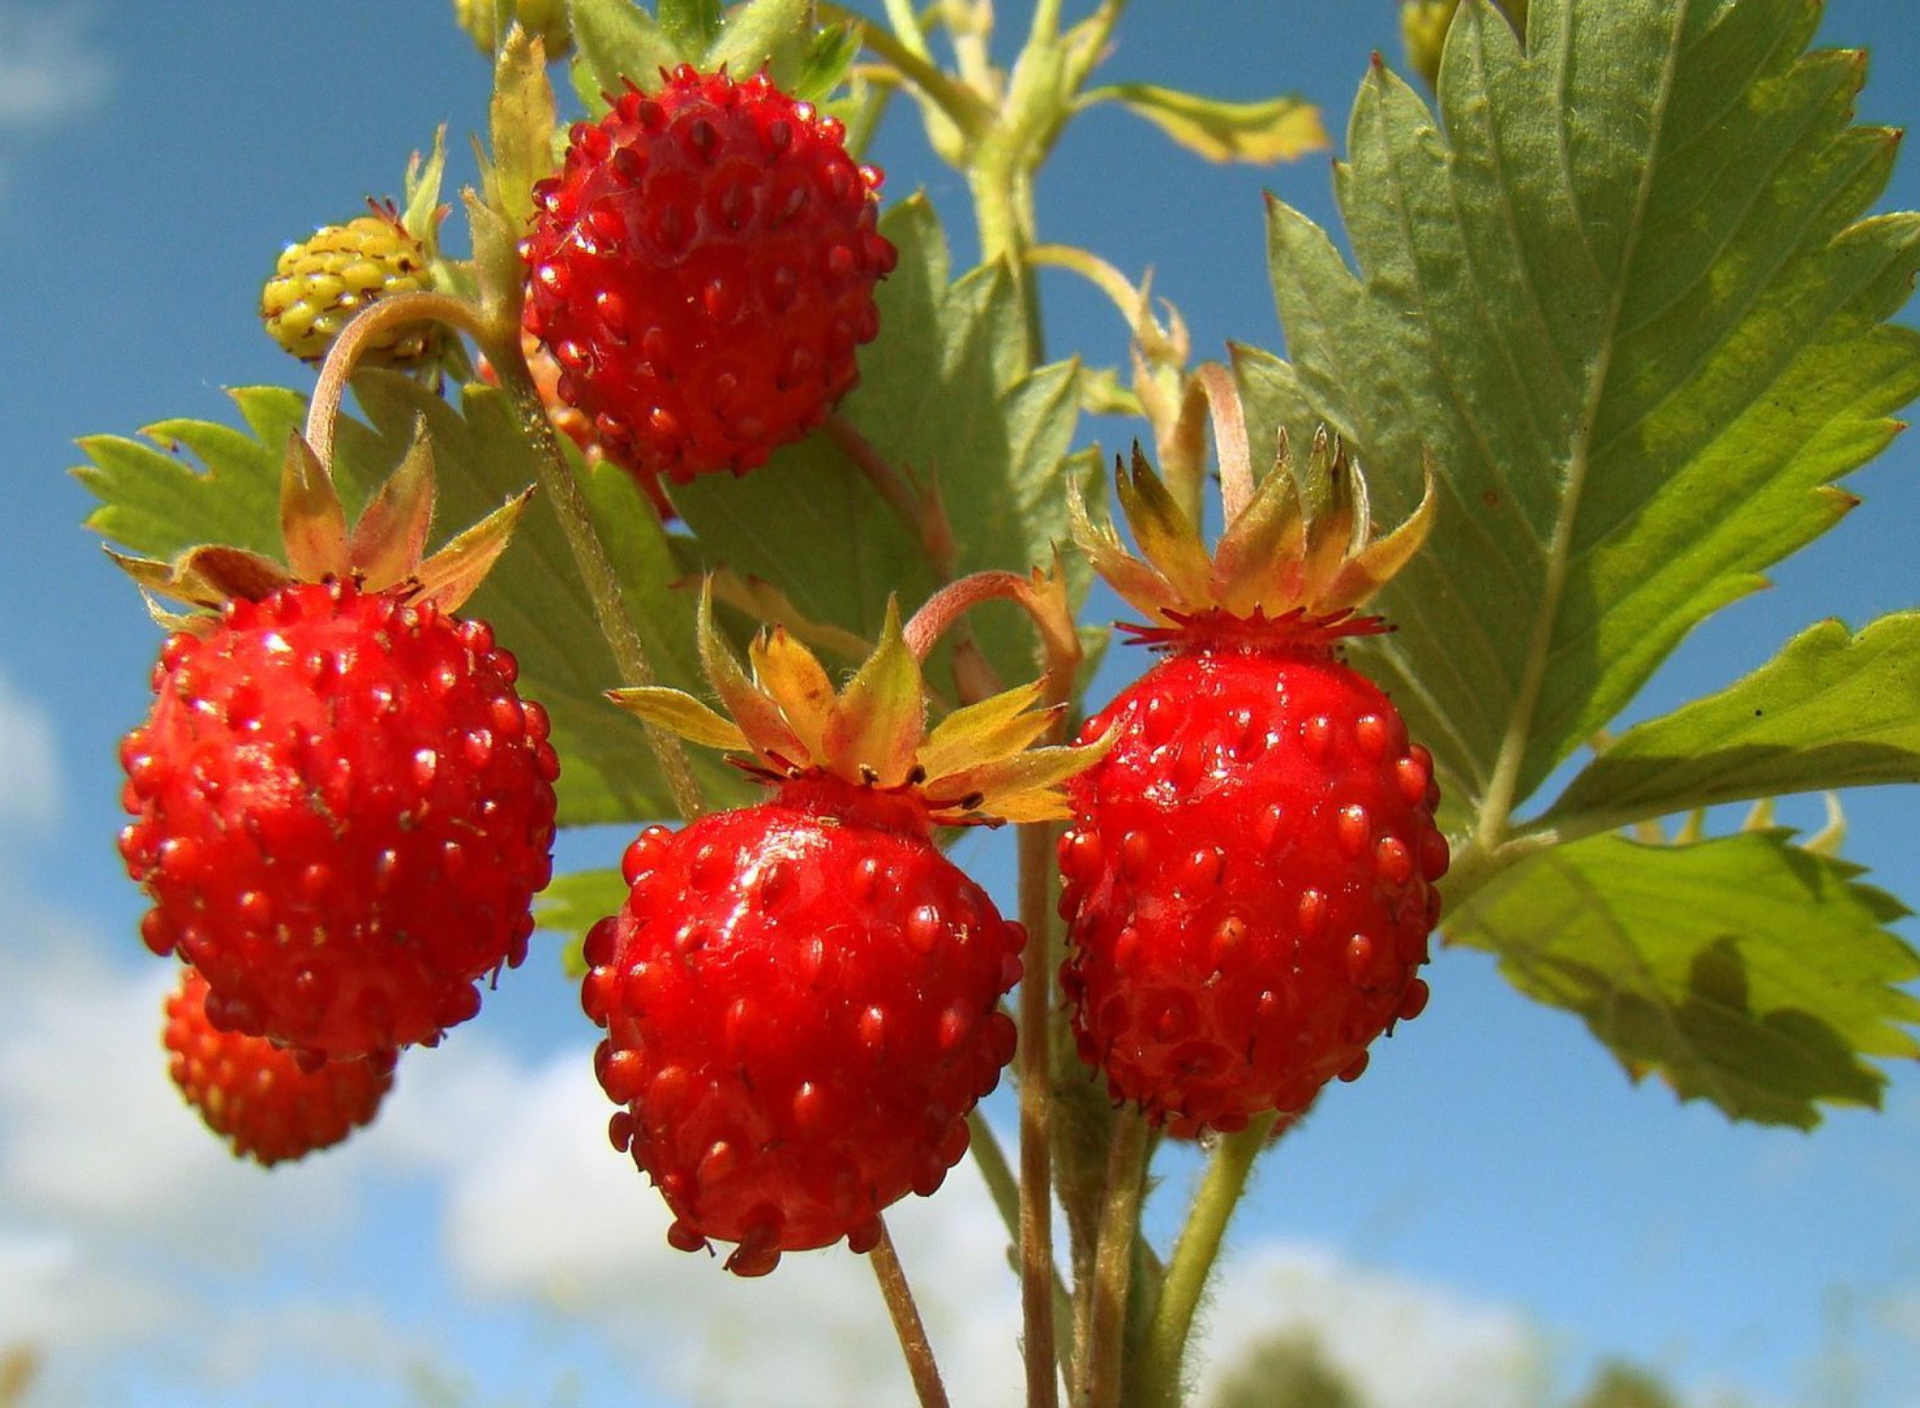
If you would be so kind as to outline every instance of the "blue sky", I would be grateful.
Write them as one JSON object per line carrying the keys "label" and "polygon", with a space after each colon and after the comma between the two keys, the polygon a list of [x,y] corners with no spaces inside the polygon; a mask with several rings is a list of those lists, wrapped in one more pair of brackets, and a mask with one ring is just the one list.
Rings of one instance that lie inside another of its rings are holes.
{"label": "blue sky", "polygon": [[[191,7],[152,0],[0,0],[0,457],[9,491],[0,577],[0,985],[0,1346],[34,1344],[46,1360],[36,1404],[111,1405],[900,1403],[906,1394],[867,1268],[843,1253],[791,1258],[772,1279],[747,1285],[665,1248],[657,1197],[603,1142],[605,1106],[586,1065],[594,1038],[557,966],[540,958],[503,981],[480,1020],[407,1066],[379,1126],[342,1149],[270,1175],[228,1160],[166,1085],[156,1035],[166,974],[133,935],[142,902],[119,868],[116,739],[142,713],[157,635],[134,593],[77,525],[88,509],[72,439],[176,416],[228,417],[222,387],[308,378],[257,330],[254,302],[281,244],[398,188],[407,155],[448,122],[457,156],[483,120],[487,70],[438,1]],[[1216,1352],[1278,1324],[1314,1325],[1385,1408],[1524,1408],[1539,1382],[1576,1382],[1596,1355],[1627,1354],[1657,1367],[1704,1405],[1911,1408],[1920,1350],[1920,1071],[1896,1069],[1883,1113],[1839,1112],[1814,1136],[1738,1127],[1653,1085],[1635,1089],[1575,1020],[1515,997],[1481,955],[1447,952],[1432,966],[1433,1005],[1284,1147],[1250,1194],[1208,1323]],[[1231,339],[1278,345],[1262,254],[1262,188],[1332,223],[1325,158],[1264,173],[1190,163],[1122,113],[1094,112],[1063,141],[1041,192],[1044,235],[1090,246],[1178,303],[1203,353]],[[1337,134],[1372,49],[1399,61],[1391,0],[1140,0],[1109,72],[1246,99],[1293,88],[1322,103]],[[1819,615],[1862,621],[1920,599],[1912,555],[1918,443],[1909,438],[1848,482],[1866,506],[1774,576],[1775,587],[1703,627],[1635,707],[1646,714],[1733,679]],[[960,1403],[1015,1402],[1014,1295],[979,1188],[963,1168],[936,1198],[901,1208],[894,1225]],[[1861,117],[1895,124],[1920,116],[1920,35],[1906,4],[1830,0],[1822,38],[1874,51]],[[1913,792],[1850,795],[1847,853],[1895,893],[1920,902]],[[905,108],[879,150],[893,198],[924,188],[964,251],[968,225],[962,181],[924,155]],[[1124,349],[1113,314],[1068,281],[1048,279],[1052,347],[1115,361]],[[958,853],[1006,896],[1003,853],[969,840]],[[1912,161],[1897,170],[1888,206],[1920,205]],[[570,839],[566,860],[606,857],[620,837]],[[1172,1164],[1157,1222],[1167,1226],[1189,1171]],[[1785,815],[1817,826],[1816,803]]]}

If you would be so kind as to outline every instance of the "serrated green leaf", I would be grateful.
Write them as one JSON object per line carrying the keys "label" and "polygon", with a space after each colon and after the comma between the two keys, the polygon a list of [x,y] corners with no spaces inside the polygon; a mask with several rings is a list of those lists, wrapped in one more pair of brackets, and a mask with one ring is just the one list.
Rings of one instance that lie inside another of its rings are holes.
{"label": "serrated green leaf", "polygon": [[541,929],[566,936],[561,955],[562,969],[572,978],[582,978],[587,971],[582,952],[585,934],[603,918],[620,912],[630,891],[617,868],[583,870],[555,876],[534,902],[534,918]]}
{"label": "serrated green leaf", "polygon": [[576,54],[571,72],[575,90],[589,115],[595,118],[607,112],[610,97],[617,97],[629,79],[641,87],[655,86],[661,70],[669,70],[695,54],[680,50],[650,14],[630,0],[569,0]]}
{"label": "serrated green leaf", "polygon": [[1791,641],[1776,659],[1726,690],[1628,730],[1574,779],[1541,824],[1590,831],[1720,803],[1853,786],[1920,782],[1920,610],[1882,617],[1855,635],[1837,620],[1819,623]]}
{"label": "serrated green leaf", "polygon": [[[504,557],[464,610],[487,621],[520,662],[522,689],[548,709],[561,762],[560,814],[563,825],[658,819],[675,811],[639,722],[611,706],[603,692],[621,684],[551,507],[536,497],[522,518]],[[233,392],[251,434],[200,421],[167,421],[148,433],[194,451],[205,470],[134,441],[99,436],[83,442],[91,462],[76,472],[103,501],[88,525],[142,555],[169,560],[185,548],[212,539],[279,557],[278,492],[281,450],[303,420],[306,402],[296,393],[275,387]],[[523,491],[535,477],[531,453],[505,395],[488,387],[466,387],[459,409],[399,373],[372,371],[355,378],[354,390],[368,421],[341,417],[332,471],[351,514],[403,457],[423,419],[434,451],[441,532],[464,529]],[[597,525],[620,576],[630,614],[653,659],[658,685],[700,689],[693,625],[695,600],[672,586],[683,574],[655,514],[629,475],[602,465],[585,482]],[[718,801],[739,799],[746,788],[735,770],[704,754],[692,760],[704,791]]]}
{"label": "serrated green leaf", "polygon": [[1890,895],[1859,881],[1860,867],[1795,846],[1783,830],[1759,830],[1682,845],[1645,845],[1611,834],[1560,847],[1497,878],[1444,925],[1450,940],[1496,953],[1503,973],[1526,994],[1580,1015],[1636,1080],[1655,1072],[1684,1100],[1708,1099],[1733,1119],[1811,1128],[1825,1105],[1879,1106],[1886,1076],[1874,1061],[1920,1057],[1912,1029],[1920,1019],[1920,1001],[1900,987],[1920,976],[1920,957],[1886,927],[1907,913]]}
{"label": "serrated green leaf", "polygon": [[[924,200],[915,197],[889,210],[880,227],[900,251],[896,270],[877,289],[882,331],[861,356],[862,380],[837,411],[900,476],[935,482],[953,533],[958,574],[992,568],[1022,572],[1052,562],[1054,546],[1068,538],[1065,486],[1087,461],[1068,457],[1078,419],[1075,366],[1068,362],[1024,373],[1025,325],[1016,292],[999,266],[981,268],[949,285],[947,247],[936,217]],[[709,566],[723,566],[773,582],[809,618],[876,638],[891,595],[910,608],[937,588],[916,531],[906,526],[832,438],[824,432],[777,452],[767,465],[739,478],[709,475],[672,493]],[[968,623],[995,670],[1009,683],[1033,677],[1035,649],[1032,628],[1020,611],[1011,606],[972,614]],[[1068,566],[1072,600],[1083,601],[1090,575],[1077,557]]]}
{"label": "serrated green leaf", "polygon": [[1761,584],[1763,570],[1828,529],[1850,502],[1827,486],[1886,445],[1890,413],[1920,393],[1920,334],[1883,324],[1906,298],[1920,260],[1920,220],[1910,214],[1861,218],[1886,185],[1895,136],[1849,124],[1863,69],[1857,54],[1803,53],[1819,19],[1815,0],[1623,0],[1605,5],[1536,0],[1525,55],[1507,23],[1481,0],[1460,9],[1441,78],[1441,124],[1408,86],[1377,64],[1361,88],[1336,189],[1360,275],[1302,215],[1275,203],[1268,228],[1276,298],[1294,362],[1287,376],[1255,375],[1248,389],[1258,417],[1304,434],[1303,408],[1327,418],[1360,453],[1383,521],[1402,519],[1418,497],[1423,455],[1433,453],[1442,492],[1430,545],[1375,603],[1400,629],[1366,648],[1416,733],[1434,750],[1451,795],[1516,805],[1622,708],[1695,623]]}
{"label": "serrated green leaf", "polygon": [[1150,121],[1184,147],[1212,161],[1265,164],[1292,160],[1330,145],[1318,108],[1298,96],[1284,95],[1257,102],[1228,102],[1143,83],[1125,83],[1088,90],[1083,102],[1115,101]]}

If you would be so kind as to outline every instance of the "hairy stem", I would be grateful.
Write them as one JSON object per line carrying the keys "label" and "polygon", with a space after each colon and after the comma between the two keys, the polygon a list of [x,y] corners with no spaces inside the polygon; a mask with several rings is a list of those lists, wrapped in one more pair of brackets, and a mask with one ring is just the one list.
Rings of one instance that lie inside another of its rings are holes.
{"label": "hairy stem", "polygon": [[1223,1241],[1226,1229],[1244,1191],[1253,1163],[1267,1143],[1276,1119],[1270,1115],[1250,1123],[1246,1129],[1219,1139],[1161,1284],[1158,1300],[1136,1370],[1134,1401],[1146,1408],[1179,1408],[1183,1357],[1202,1294]]}
{"label": "hairy stem", "polygon": [[921,1408],[946,1408],[949,1402],[930,1343],[888,1229],[882,1220],[879,1241],[868,1254],[886,1302]]}
{"label": "hairy stem", "polygon": [[1076,1408],[1119,1408],[1124,1383],[1127,1310],[1136,1253],[1150,1135],[1149,1126],[1135,1109],[1120,1110],[1113,1126],[1092,1290],[1088,1303]]}
{"label": "hairy stem", "polygon": [[1029,938],[1019,1002],[1018,1089],[1020,1104],[1020,1238],[1024,1347],[1029,1408],[1054,1408],[1061,1369],[1055,1295],[1056,1282],[1052,1230],[1052,1122],[1050,1024],[1052,1013],[1052,975],[1057,960],[1051,899],[1057,825],[1036,822],[1022,827],[1018,838],[1020,915]]}

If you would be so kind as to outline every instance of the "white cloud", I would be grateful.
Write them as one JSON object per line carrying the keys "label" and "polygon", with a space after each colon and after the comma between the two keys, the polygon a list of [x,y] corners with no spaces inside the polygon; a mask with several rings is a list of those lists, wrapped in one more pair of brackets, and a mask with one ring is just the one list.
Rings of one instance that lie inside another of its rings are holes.
{"label": "white cloud", "polygon": [[[572,1316],[591,1320],[688,1404],[778,1402],[793,1408],[893,1405],[911,1396],[870,1265],[841,1248],[787,1256],[770,1277],[742,1282],[709,1258],[668,1248],[664,1204],[643,1175],[606,1143],[604,1129],[611,1109],[592,1078],[589,1051],[581,1051],[502,1081],[503,1068],[481,1054],[416,1070],[382,1124],[413,1135],[380,1135],[392,1150],[437,1125],[429,1142],[457,1154],[448,1160],[447,1250],[454,1269],[472,1289],[490,1296],[539,1299]],[[909,1199],[889,1212],[889,1222],[956,1404],[1002,1405],[1021,1397],[1014,1282],[1006,1266],[1004,1232],[972,1169],[963,1165],[933,1199]],[[449,1128],[484,1113],[483,1138]]]}
{"label": "white cloud", "polygon": [[77,3],[32,4],[17,0],[0,0],[0,130],[25,131],[71,117],[101,101],[112,81],[112,68],[86,32],[92,7]]}
{"label": "white cloud", "polygon": [[1538,1388],[1546,1371],[1546,1350],[1538,1330],[1518,1310],[1471,1300],[1452,1291],[1390,1272],[1357,1267],[1325,1248],[1267,1242],[1246,1247],[1220,1268],[1207,1316],[1200,1402],[1231,1372],[1239,1354],[1274,1331],[1295,1328],[1316,1334],[1331,1360],[1376,1408],[1524,1408],[1538,1401]]}
{"label": "white cloud", "polygon": [[[6,749],[0,749],[0,832],[33,833],[48,830],[59,819],[61,790],[54,733],[48,713],[15,692],[5,678],[0,675],[0,736],[9,740]],[[5,66],[5,24],[0,17],[0,74]]]}
{"label": "white cloud", "polygon": [[247,1264],[259,1256],[265,1230],[318,1232],[341,1221],[350,1203],[351,1146],[271,1173],[233,1158],[188,1109],[168,1078],[160,1036],[163,998],[178,968],[156,960],[130,974],[91,956],[91,945],[48,932],[42,958],[0,960],[0,979],[15,998],[10,1020],[0,1031],[0,1207],[36,1226],[67,1228],[87,1244],[129,1241],[191,1251],[203,1263]]}

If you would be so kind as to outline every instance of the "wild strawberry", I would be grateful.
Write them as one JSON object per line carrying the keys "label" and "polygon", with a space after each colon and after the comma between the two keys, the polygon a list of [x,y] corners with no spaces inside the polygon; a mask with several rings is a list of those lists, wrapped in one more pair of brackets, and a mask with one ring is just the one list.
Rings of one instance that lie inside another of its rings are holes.
{"label": "wild strawberry", "polygon": [[503,544],[508,509],[423,564],[417,554],[431,509],[430,485],[417,452],[348,538],[326,511],[304,518],[300,488],[288,490],[289,547],[295,571],[236,549],[200,548],[173,565],[129,563],[147,586],[220,611],[178,619],[153,674],[154,708],[121,745],[129,813],[120,846],[129,871],[154,900],[141,931],[154,953],[178,954],[205,976],[213,1025],[295,1048],[308,1062],[390,1052],[401,1044],[428,1043],[479,1009],[476,981],[523,960],[532,926],[530,900],[549,878],[557,767],[544,710],[516,692],[517,664],[484,623],[449,616]]}
{"label": "wild strawberry", "polygon": [[392,1083],[391,1063],[356,1059],[326,1063],[310,1071],[291,1053],[263,1039],[221,1030],[209,1021],[205,1007],[207,983],[197,971],[188,966],[177,989],[166,998],[163,1042],[170,1055],[170,1077],[208,1127],[227,1142],[234,1152],[268,1166],[338,1144],[373,1120]]}
{"label": "wild strawberry", "polygon": [[[425,244],[407,229],[393,206],[372,204],[372,213],[341,224],[322,227],[306,240],[286,247],[262,292],[260,312],[267,331],[286,351],[307,362],[321,362],[348,320],[374,300],[401,293],[427,291],[433,287],[431,255]],[[436,326],[416,323],[398,326],[374,341],[363,356],[368,363],[404,367],[430,362],[440,352],[441,339]]]}
{"label": "wild strawberry", "polygon": [[629,88],[598,123],[575,125],[560,174],[535,186],[536,211],[521,250],[529,272],[524,324],[559,361],[559,396],[588,416],[609,455],[635,472],[685,483],[700,473],[749,470],[814,427],[857,379],[856,349],[878,333],[874,286],[894,266],[895,250],[875,229],[879,173],[848,156],[841,124],[781,92],[763,72],[737,84],[724,73],[701,75],[683,64],[655,94]]}
{"label": "wild strawberry", "polygon": [[1019,977],[1025,933],[932,844],[932,826],[999,816],[1062,815],[1058,779],[1081,763],[1068,748],[1023,751],[1053,720],[1029,688],[956,712],[923,737],[922,681],[895,622],[861,671],[837,697],[814,655],[778,629],[755,640],[751,682],[703,615],[702,654],[738,725],[669,690],[622,691],[622,702],[648,718],[710,744],[749,753],[774,792],[763,804],[703,817],[676,833],[652,827],[626,851],[627,903],[588,934],[582,1006],[609,1034],[595,1055],[598,1078],[619,1109],[610,1126],[612,1142],[651,1175],[675,1215],[668,1240],[687,1251],[716,1239],[737,1244],[726,1265],[741,1276],[767,1273],[784,1253],[845,1240],[858,1252],[876,1244],[882,1210],[908,1193],[931,1194],[968,1146],[967,1113],[996,1083],[1015,1046],[1015,1025],[997,1004]]}
{"label": "wild strawberry", "polygon": [[1301,486],[1286,455],[1231,520],[1214,556],[1138,453],[1119,491],[1148,563],[1127,556],[1114,535],[1077,512],[1077,536],[1118,590],[1157,624],[1131,629],[1165,657],[1086,725],[1116,738],[1107,756],[1071,784],[1077,820],[1060,844],[1071,948],[1061,976],[1081,1057],[1105,1073],[1112,1093],[1177,1133],[1241,1129],[1258,1112],[1300,1112],[1331,1077],[1357,1077],[1377,1034],[1424,1008],[1428,988],[1414,973],[1425,960],[1449,850],[1432,817],[1439,797],[1428,752],[1412,742],[1390,699],[1338,657],[1342,639],[1384,628],[1352,611],[1419,546],[1430,503],[1407,526],[1376,543],[1367,541],[1365,490],[1342,454],[1321,438]]}

